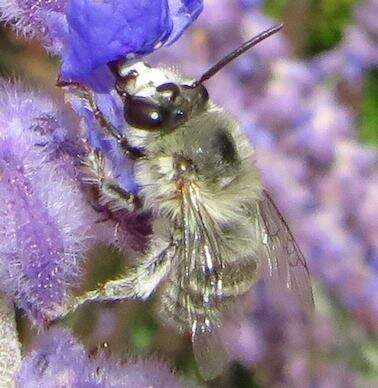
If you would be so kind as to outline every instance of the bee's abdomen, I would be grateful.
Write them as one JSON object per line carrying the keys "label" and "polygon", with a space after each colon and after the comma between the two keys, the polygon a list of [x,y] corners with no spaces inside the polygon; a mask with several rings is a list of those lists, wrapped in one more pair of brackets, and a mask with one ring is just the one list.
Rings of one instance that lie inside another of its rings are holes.
{"label": "bee's abdomen", "polygon": [[182,330],[191,330],[192,323],[195,318],[200,321],[206,318],[214,324],[219,321],[221,313],[234,303],[234,298],[246,294],[258,276],[258,265],[256,260],[251,258],[250,260],[245,259],[241,262],[236,262],[230,263],[220,270],[212,273],[206,273],[202,269],[191,271],[190,276],[181,274],[176,278],[177,274],[172,277],[172,280],[168,280],[164,287],[161,298],[161,313],[165,319],[177,326]]}

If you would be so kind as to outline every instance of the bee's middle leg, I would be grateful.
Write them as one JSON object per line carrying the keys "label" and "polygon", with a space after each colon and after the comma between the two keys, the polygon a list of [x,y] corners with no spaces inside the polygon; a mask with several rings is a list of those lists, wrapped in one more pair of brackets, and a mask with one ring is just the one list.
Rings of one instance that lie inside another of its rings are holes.
{"label": "bee's middle leg", "polygon": [[105,159],[101,152],[97,150],[90,149],[83,163],[86,168],[85,175],[83,179],[84,182],[94,186],[97,188],[99,195],[99,201],[101,205],[106,205],[110,211],[115,211],[125,209],[131,212],[141,208],[141,201],[138,196],[125,190],[117,184],[116,180],[112,176],[110,172],[106,170]]}

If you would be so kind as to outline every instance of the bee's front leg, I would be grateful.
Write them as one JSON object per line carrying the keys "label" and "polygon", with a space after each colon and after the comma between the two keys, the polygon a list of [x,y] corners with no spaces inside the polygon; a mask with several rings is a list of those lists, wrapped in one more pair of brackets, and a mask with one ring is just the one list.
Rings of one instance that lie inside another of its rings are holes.
{"label": "bee's front leg", "polygon": [[79,83],[75,82],[68,82],[58,79],[57,86],[62,87],[72,87],[80,91],[82,98],[88,103],[88,107],[92,112],[95,118],[105,134],[115,139],[119,143],[120,147],[123,152],[125,156],[133,160],[136,160],[145,156],[143,151],[130,145],[125,136],[121,134],[117,128],[107,119],[103,113],[99,108],[97,104],[93,94],[90,89],[83,85]]}
{"label": "bee's front leg", "polygon": [[92,111],[94,116],[102,129],[104,130],[105,134],[115,139],[119,142],[123,141],[123,136],[115,126],[109,121],[98,107],[93,94],[91,90],[87,87],[78,82],[72,82],[64,81],[59,78],[55,84],[59,87],[68,87],[72,88],[76,90],[80,93],[79,96],[88,103],[88,108]]}

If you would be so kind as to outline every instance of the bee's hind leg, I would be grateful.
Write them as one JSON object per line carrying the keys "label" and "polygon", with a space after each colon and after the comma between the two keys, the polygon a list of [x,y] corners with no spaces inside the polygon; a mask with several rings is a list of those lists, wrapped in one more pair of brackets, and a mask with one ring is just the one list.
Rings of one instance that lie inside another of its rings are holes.
{"label": "bee's hind leg", "polygon": [[150,250],[141,260],[138,266],[129,270],[125,275],[118,279],[109,281],[104,284],[100,285],[98,289],[90,291],[72,300],[67,307],[67,312],[71,312],[84,303],[88,301],[117,301],[129,299],[147,299],[155,290],[170,271],[172,262],[178,248],[178,241],[163,242],[160,238],[154,238],[151,244]]}

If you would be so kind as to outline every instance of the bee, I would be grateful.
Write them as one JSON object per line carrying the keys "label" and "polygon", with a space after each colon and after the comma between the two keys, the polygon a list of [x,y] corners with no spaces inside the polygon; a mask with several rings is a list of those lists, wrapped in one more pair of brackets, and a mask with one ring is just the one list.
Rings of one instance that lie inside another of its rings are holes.
{"label": "bee", "polygon": [[135,267],[128,270],[121,278],[109,281],[100,288],[75,299],[70,308],[74,308],[88,300],[120,300],[134,298],[145,300],[160,288],[160,312],[164,321],[172,323],[182,332],[191,332],[194,354],[200,371],[205,379],[213,378],[222,372],[227,358],[219,337],[223,312],[236,303],[237,298],[247,293],[255,281],[261,277],[275,285],[294,291],[304,305],[312,307],[313,299],[306,262],[287,225],[268,193],[263,187],[257,169],[252,160],[253,150],[238,123],[233,117],[211,101],[204,83],[227,64],[252,47],[281,29],[281,25],[270,28],[256,36],[225,57],[197,80],[190,79],[171,70],[152,67],[141,61],[128,62],[111,67],[116,78],[116,89],[123,103],[127,129],[123,135],[111,124],[97,106],[93,95],[85,87],[80,88],[96,118],[107,135],[115,138],[123,155],[135,160],[135,179],[141,191],[136,195],[122,189],[106,168],[105,158],[99,150],[91,150],[86,158],[87,182],[95,186],[100,194],[101,203],[112,210],[147,211],[152,214],[153,226],[148,248]]}

